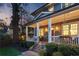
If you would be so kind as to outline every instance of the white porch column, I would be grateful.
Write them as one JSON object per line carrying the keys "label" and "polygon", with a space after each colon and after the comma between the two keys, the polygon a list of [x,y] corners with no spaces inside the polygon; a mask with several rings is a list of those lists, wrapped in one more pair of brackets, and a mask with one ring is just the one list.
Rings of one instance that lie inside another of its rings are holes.
{"label": "white porch column", "polygon": [[39,23],[36,23],[37,32],[36,37],[37,35],[37,42],[39,42]]}
{"label": "white porch column", "polygon": [[28,40],[28,26],[26,26],[26,40]]}
{"label": "white porch column", "polygon": [[48,43],[51,43],[52,41],[52,37],[51,26],[51,19],[48,19]]}

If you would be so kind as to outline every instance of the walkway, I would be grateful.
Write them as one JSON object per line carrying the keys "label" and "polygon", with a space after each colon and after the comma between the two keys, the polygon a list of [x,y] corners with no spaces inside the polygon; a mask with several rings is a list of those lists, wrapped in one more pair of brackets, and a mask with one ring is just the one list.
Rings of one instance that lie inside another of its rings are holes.
{"label": "walkway", "polygon": [[26,51],[24,52],[23,52],[21,56],[38,56],[40,55],[36,52],[32,51]]}
{"label": "walkway", "polygon": [[28,51],[23,52],[22,55],[23,56],[39,56],[39,53],[37,52],[39,52],[41,48],[39,44],[36,44],[32,47],[33,48]]}

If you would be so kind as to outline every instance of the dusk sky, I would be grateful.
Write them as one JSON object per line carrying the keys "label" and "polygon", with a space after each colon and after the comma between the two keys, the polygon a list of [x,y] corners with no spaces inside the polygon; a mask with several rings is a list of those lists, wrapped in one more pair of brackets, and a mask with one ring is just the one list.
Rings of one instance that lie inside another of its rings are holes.
{"label": "dusk sky", "polygon": [[10,17],[12,16],[11,8],[7,6],[9,5],[5,4],[0,4],[0,19],[4,20],[7,24],[8,26],[10,23],[10,19],[11,21]]}
{"label": "dusk sky", "polygon": [[[8,26],[10,24],[11,20],[11,18],[10,18],[12,15],[12,9],[9,5],[11,4],[0,4],[0,19],[3,19],[7,24]],[[26,10],[30,13],[31,13],[42,6],[43,5],[45,4],[41,3],[29,3],[27,4],[25,5],[27,6],[24,6]]]}

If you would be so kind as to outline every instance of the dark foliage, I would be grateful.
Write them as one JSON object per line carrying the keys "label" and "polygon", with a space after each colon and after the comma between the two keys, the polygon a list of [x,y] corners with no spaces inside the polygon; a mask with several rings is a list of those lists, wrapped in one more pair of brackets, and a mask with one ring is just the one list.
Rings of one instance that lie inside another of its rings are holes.
{"label": "dark foliage", "polygon": [[9,35],[5,35],[1,37],[0,42],[0,47],[6,47],[11,45],[12,43],[12,39]]}
{"label": "dark foliage", "polygon": [[75,45],[74,46],[65,44],[60,44],[60,45],[52,43],[48,43],[46,46],[46,50],[42,52],[45,52],[41,54],[47,56],[45,55],[49,56],[53,56],[51,55],[56,56],[62,56],[60,55],[65,56],[79,56],[79,47]]}
{"label": "dark foliage", "polygon": [[49,43],[51,44],[47,44],[46,47],[46,51],[48,56],[52,55],[53,52],[57,51],[58,47],[57,48],[57,44],[55,44]]}

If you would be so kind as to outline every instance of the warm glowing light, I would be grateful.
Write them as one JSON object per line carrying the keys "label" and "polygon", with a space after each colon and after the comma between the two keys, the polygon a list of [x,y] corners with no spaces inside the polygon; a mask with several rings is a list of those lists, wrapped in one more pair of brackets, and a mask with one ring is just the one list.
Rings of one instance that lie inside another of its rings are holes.
{"label": "warm glowing light", "polygon": [[63,25],[63,32],[62,30],[63,35],[69,35],[69,25]]}
{"label": "warm glowing light", "polygon": [[50,7],[52,8],[49,8],[49,11],[54,11],[54,7]]}
{"label": "warm glowing light", "polygon": [[39,31],[39,37],[41,35],[41,31]]}
{"label": "warm glowing light", "polygon": [[46,27],[45,29],[46,33],[48,30]]}
{"label": "warm glowing light", "polygon": [[70,28],[71,35],[77,35],[77,34],[78,30],[77,32],[78,25],[76,24],[71,24],[71,30]]}
{"label": "warm glowing light", "polygon": [[42,28],[40,31],[40,36],[43,36],[44,35],[43,30]]}
{"label": "warm glowing light", "polygon": [[59,27],[58,27],[55,28],[57,32],[59,29]]}
{"label": "warm glowing light", "polygon": [[20,36],[20,39],[23,40],[24,40],[24,35]]}
{"label": "warm glowing light", "polygon": [[51,30],[54,30],[54,28],[51,28]]}

